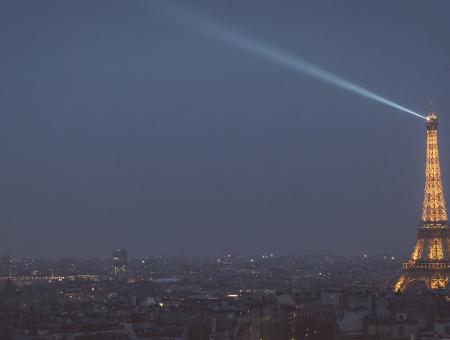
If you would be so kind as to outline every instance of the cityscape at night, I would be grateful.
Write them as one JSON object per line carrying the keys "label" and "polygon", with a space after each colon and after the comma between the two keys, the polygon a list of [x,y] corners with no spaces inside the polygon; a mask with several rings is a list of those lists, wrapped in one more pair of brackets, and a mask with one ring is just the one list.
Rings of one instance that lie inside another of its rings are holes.
{"label": "cityscape at night", "polygon": [[449,0],[413,0],[381,1],[171,0],[1,0],[0,5],[0,142],[1,148],[0,189],[0,340],[450,340],[450,229],[446,201],[450,180],[450,43]]}

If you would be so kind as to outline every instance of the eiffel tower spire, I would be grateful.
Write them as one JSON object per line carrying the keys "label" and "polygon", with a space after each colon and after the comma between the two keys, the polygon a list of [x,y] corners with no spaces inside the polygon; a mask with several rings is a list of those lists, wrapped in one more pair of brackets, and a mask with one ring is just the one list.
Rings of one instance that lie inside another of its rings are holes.
{"label": "eiffel tower spire", "polygon": [[423,207],[422,212],[421,225],[425,227],[428,226],[438,225],[442,226],[447,224],[448,220],[445,204],[443,189],[441,179],[441,174],[439,158],[438,140],[437,133],[438,120],[436,114],[432,112],[430,107],[430,111],[427,117],[426,128],[427,132],[426,147],[426,160],[425,183]]}

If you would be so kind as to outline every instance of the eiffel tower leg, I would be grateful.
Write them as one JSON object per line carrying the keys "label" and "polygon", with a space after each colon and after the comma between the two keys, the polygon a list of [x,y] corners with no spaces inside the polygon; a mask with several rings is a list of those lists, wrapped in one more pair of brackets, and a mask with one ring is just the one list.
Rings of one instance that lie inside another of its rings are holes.
{"label": "eiffel tower leg", "polygon": [[447,287],[449,280],[449,276],[444,273],[436,272],[430,279],[430,288],[433,289],[443,289]]}
{"label": "eiffel tower leg", "polygon": [[394,292],[399,293],[404,293],[405,291],[412,282],[423,282],[425,285],[427,289],[436,289],[438,284],[440,284],[439,288],[444,288],[446,283],[448,282],[448,280],[443,283],[445,281],[439,281],[433,282],[434,279],[419,275],[415,275],[407,274],[406,275],[402,275],[397,281],[394,286]]}
{"label": "eiffel tower leg", "polygon": [[394,292],[397,293],[402,293],[404,290],[406,286],[406,282],[407,278],[405,275],[402,275],[396,282],[394,285]]}

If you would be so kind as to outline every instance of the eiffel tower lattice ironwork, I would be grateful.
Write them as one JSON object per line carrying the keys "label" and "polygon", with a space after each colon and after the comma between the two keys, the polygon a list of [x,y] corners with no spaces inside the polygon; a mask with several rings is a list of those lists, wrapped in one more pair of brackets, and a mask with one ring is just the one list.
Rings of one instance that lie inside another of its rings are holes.
{"label": "eiffel tower lattice ironwork", "polygon": [[443,189],[441,179],[441,175],[437,134],[438,120],[436,114],[430,110],[426,123],[426,160],[425,183],[423,207],[421,221],[418,231],[417,239],[410,257],[409,261],[403,264],[403,274],[397,281],[394,286],[394,292],[403,292],[414,283],[420,282],[424,284],[428,289],[433,290],[441,289],[446,287],[450,279],[450,229],[445,204]]}

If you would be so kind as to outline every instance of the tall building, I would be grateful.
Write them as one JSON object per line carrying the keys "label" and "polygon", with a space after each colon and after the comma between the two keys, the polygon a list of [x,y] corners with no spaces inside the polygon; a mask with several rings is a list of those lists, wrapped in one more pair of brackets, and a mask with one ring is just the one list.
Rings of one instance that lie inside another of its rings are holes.
{"label": "tall building", "polygon": [[127,250],[125,249],[118,249],[112,253],[110,260],[111,260],[111,274],[113,278],[118,279],[122,279],[126,278],[127,270],[127,261],[128,263]]}
{"label": "tall building", "polygon": [[427,289],[433,290],[445,288],[450,278],[450,229],[446,210],[443,190],[442,186],[437,134],[438,120],[436,114],[430,111],[427,117],[426,126],[426,164],[424,198],[421,222],[418,228],[418,234],[416,242],[408,262],[403,263],[403,275],[399,278],[394,287],[394,291],[398,292],[402,292],[414,285],[419,284],[426,286]]}

